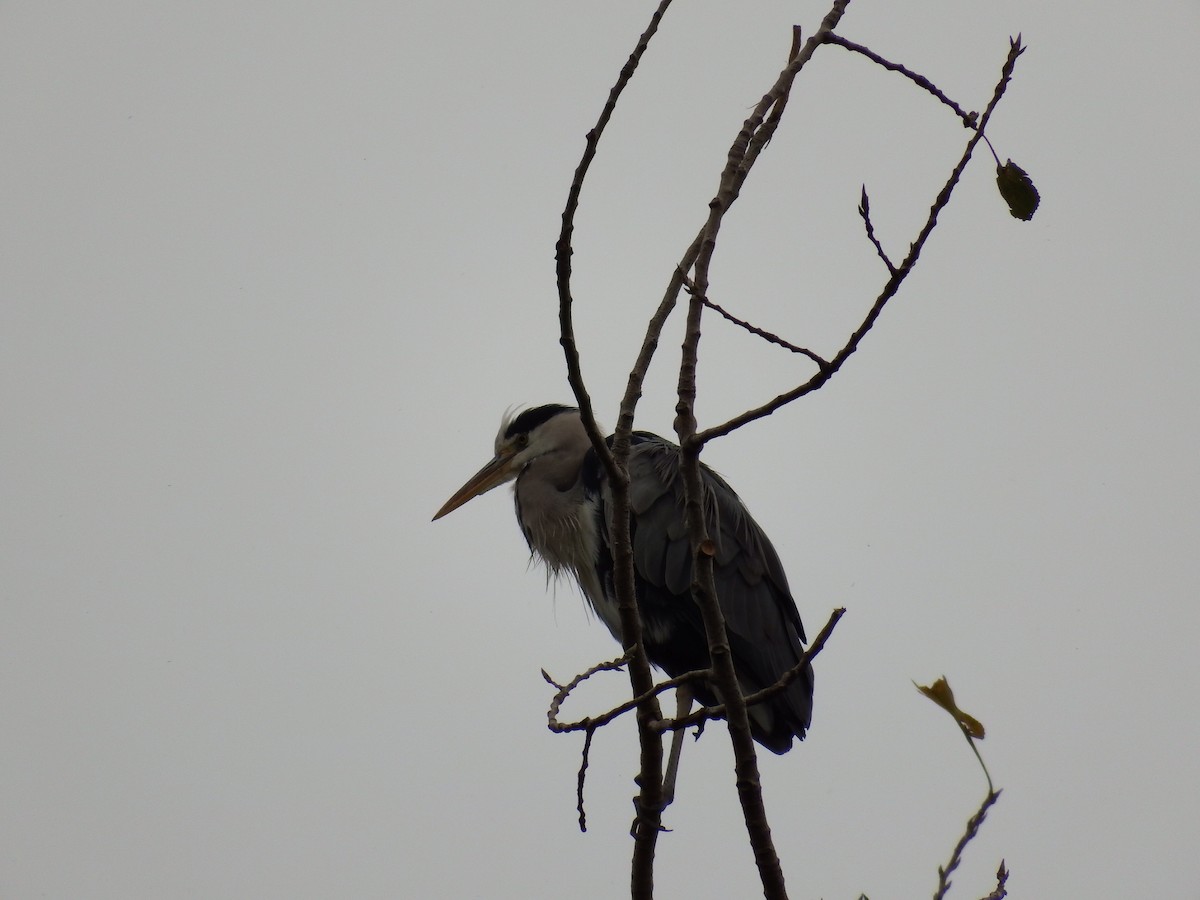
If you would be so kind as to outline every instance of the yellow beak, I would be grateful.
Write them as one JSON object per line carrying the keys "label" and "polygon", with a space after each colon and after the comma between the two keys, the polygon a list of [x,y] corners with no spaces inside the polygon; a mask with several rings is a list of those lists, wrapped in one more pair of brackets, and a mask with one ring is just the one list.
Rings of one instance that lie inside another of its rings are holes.
{"label": "yellow beak", "polygon": [[433,522],[446,515],[473,499],[510,480],[516,474],[513,462],[513,454],[510,452],[497,455],[466,482],[438,511],[433,518]]}

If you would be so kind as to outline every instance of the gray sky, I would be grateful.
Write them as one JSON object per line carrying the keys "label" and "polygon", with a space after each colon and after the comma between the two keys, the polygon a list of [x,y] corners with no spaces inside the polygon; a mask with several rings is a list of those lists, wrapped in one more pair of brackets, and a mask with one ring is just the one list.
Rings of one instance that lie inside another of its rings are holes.
{"label": "gray sky", "polygon": [[[4,897],[613,897],[626,889],[636,751],[630,722],[597,736],[588,783],[589,834],[577,832],[573,796],[581,740],[547,732],[541,666],[562,680],[617,651],[568,584],[547,592],[499,491],[431,526],[431,513],[485,458],[505,407],[569,399],[557,338],[552,254],[561,206],[586,133],[651,9],[648,3],[115,3],[6,4],[0,16],[0,89],[6,124],[0,319],[0,524],[0,894]],[[1063,4],[855,1],[840,32],[926,74],[970,109],[984,106],[1013,33],[1030,45],[989,135],[1036,179],[1044,204],[1031,225],[1013,221],[995,194],[991,157],[979,153],[914,276],[844,371],[821,393],[713,447],[706,458],[731,481],[779,547],[811,634],[842,604],[849,610],[819,665],[811,737],[786,757],[762,759],[768,807],[793,897],[926,897],[985,784],[955,726],[911,687],[943,674],[990,731],[981,748],[1004,794],[955,879],[958,898],[984,895],[1003,856],[1014,895],[1041,897],[1195,896],[1198,747],[1198,308],[1192,262],[1200,221],[1194,112],[1200,13],[1194,4]],[[712,276],[713,299],[795,341],[829,353],[857,323],[884,279],[854,211],[865,181],[881,239],[900,257],[967,136],[951,115],[900,79],[828,47],[799,80],[786,121],[726,223]],[[649,310],[705,213],[730,139],[783,62],[792,22],[814,29],[824,4],[695,2],[673,8],[602,145],[576,231],[578,319],[586,376],[608,424]],[[758,895],[721,730],[688,747],[658,866],[662,897]],[[797,360],[712,321],[702,343],[700,421],[710,425],[809,376]],[[641,405],[640,426],[670,434],[676,320]],[[581,716],[622,698],[626,683],[615,675],[578,699]]]}

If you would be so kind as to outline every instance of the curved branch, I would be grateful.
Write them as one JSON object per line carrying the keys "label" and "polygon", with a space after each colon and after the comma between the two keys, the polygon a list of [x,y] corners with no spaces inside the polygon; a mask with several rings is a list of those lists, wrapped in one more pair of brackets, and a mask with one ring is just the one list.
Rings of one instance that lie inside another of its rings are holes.
{"label": "curved branch", "polygon": [[848,40],[836,33],[828,33],[825,37],[825,43],[840,46],[849,51],[861,54],[882,67],[903,75],[928,92],[952,110],[962,120],[965,127],[974,128],[978,114],[966,112],[925,77],[912,71],[901,64],[891,62],[864,46]]}
{"label": "curved branch", "polygon": [[550,705],[547,715],[549,729],[556,733],[593,730],[605,725],[649,700],[690,681],[711,678],[711,671],[707,669],[691,671],[655,684],[650,690],[618,705],[601,714],[566,723],[560,722],[558,716],[562,704],[578,685],[600,671],[615,670],[626,664],[631,656],[627,653],[618,659],[597,665],[578,676],[565,686],[557,684],[543,671],[543,677],[558,690]]}
{"label": "curved branch", "polygon": [[918,261],[921,251],[937,223],[938,216],[946,206],[976,146],[983,137],[987,123],[1004,94],[1018,58],[1025,51],[1019,40],[1010,41],[1010,49],[993,95],[954,169],[932,205],[926,221],[905,258],[890,277],[862,322],[830,362],[829,367],[818,372],[805,382],[764,404],[696,434],[694,440],[701,444],[726,435],[748,423],[767,416],[800,397],[819,389],[832,378],[858,347]]}
{"label": "curved branch", "polygon": [[699,456],[704,443],[696,441],[695,395],[703,298],[708,289],[708,272],[723,217],[736,200],[753,165],[774,134],[787,103],[793,81],[825,37],[838,23],[849,0],[836,0],[813,37],[799,46],[799,29],[794,29],[788,62],[771,90],[764,96],[731,145],[716,197],[709,203],[709,214],[703,229],[700,250],[693,270],[695,290],[690,302],[679,370],[676,428],[680,446],[680,470],[684,485],[686,519],[693,562],[692,594],[700,610],[708,642],[714,688],[726,707],[726,720],[733,749],[736,786],[747,832],[767,900],[786,900],[787,894],[781,863],[773,841],[763,799],[756,753],[746,706],[733,663],[728,636],[715,585],[714,564],[702,501],[703,493]]}
{"label": "curved branch", "polygon": [[[846,612],[846,608],[839,608],[834,610],[826,624],[810,645],[797,664],[787,671],[772,685],[744,697],[746,706],[749,707],[768,700],[782,691],[801,674],[813,659],[820,654],[840,619]],[[659,726],[663,731],[680,729],[702,724],[710,720],[725,718],[725,704],[718,704],[710,707],[704,707],[686,716],[673,719],[664,719]]]}
{"label": "curved branch", "polygon": [[672,0],[661,0],[621,71],[593,128],[587,133],[584,153],[575,171],[563,213],[559,237],[556,243],[556,274],[559,302],[560,337],[568,372],[568,379],[593,446],[609,477],[615,482],[626,480],[625,474],[616,463],[596,422],[593,407],[582,376],[581,362],[575,337],[573,321],[573,297],[571,291],[574,219],[577,212],[584,182],[593,160],[601,137],[610,120],[619,99],[632,77]]}
{"label": "curved branch", "polygon": [[[612,493],[613,515],[611,542],[623,646],[629,651],[629,676],[634,695],[645,695],[653,688],[653,677],[643,644],[641,620],[637,609],[630,525],[629,480],[625,465],[628,449],[619,457],[613,457],[598,426],[584,380],[574,331],[571,287],[574,221],[583,185],[601,136],[625,87],[629,82],[672,0],[661,0],[616,81],[593,129],[587,134],[585,150],[571,183],[556,247],[556,272],[559,300],[560,338],[571,387],[592,445],[608,475]],[[653,896],[653,863],[663,804],[661,739],[652,724],[663,717],[656,697],[652,695],[638,706],[640,761],[639,792],[635,800],[635,843],[631,868],[631,891],[634,898]]]}

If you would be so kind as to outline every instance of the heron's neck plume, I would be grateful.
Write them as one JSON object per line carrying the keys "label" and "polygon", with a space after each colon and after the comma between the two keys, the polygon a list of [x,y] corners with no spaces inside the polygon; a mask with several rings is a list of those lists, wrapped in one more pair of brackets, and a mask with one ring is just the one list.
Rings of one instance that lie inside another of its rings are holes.
{"label": "heron's neck plume", "polygon": [[[555,571],[565,568],[578,570],[585,560],[577,558],[583,549],[580,543],[586,531],[594,528],[591,510],[587,508],[581,475],[585,456],[591,445],[577,411],[571,411],[558,415],[543,425],[537,440],[547,448],[529,463],[519,476],[514,488],[519,520],[532,549]],[[585,564],[591,565],[590,557]]]}

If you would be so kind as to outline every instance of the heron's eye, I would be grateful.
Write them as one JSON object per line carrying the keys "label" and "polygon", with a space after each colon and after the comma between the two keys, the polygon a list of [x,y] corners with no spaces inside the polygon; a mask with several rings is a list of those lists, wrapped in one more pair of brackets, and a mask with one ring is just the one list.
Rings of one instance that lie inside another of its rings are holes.
{"label": "heron's eye", "polygon": [[518,449],[523,449],[528,446],[529,440],[529,433],[519,433],[515,438],[515,444]]}

